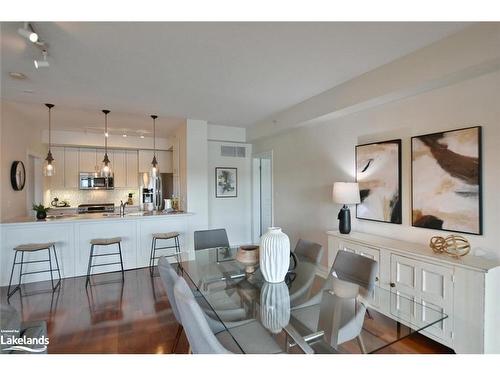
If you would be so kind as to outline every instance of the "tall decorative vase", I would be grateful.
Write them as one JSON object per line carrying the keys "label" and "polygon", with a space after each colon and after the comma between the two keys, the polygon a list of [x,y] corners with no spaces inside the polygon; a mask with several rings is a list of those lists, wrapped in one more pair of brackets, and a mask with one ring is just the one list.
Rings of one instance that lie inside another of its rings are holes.
{"label": "tall decorative vase", "polygon": [[270,227],[266,233],[261,237],[260,248],[260,268],[264,278],[267,282],[274,283],[278,283],[283,282],[287,273],[289,267],[290,247],[290,242],[288,236],[282,232],[281,228],[275,227]]}

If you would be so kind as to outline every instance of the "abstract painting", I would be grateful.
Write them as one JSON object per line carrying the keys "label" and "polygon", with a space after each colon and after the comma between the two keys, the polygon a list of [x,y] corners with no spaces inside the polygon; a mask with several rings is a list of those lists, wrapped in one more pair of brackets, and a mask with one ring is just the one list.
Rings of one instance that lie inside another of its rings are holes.
{"label": "abstract painting", "polygon": [[217,167],[215,176],[216,180],[216,197],[218,198],[237,197],[237,168],[229,168]]}
{"label": "abstract painting", "polygon": [[412,226],[474,234],[482,234],[481,164],[481,126],[424,135],[412,138]]}
{"label": "abstract painting", "polygon": [[356,179],[359,185],[361,201],[356,208],[356,217],[360,219],[364,219],[399,224],[402,222],[401,196],[401,139],[356,146]]}

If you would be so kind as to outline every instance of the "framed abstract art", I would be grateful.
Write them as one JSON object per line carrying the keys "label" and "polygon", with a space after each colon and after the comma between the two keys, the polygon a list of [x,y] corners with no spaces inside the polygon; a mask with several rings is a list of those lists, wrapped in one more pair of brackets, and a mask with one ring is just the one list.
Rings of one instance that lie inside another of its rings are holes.
{"label": "framed abstract art", "polygon": [[237,197],[237,168],[215,167],[215,178],[216,184],[215,188],[216,194],[216,198],[224,198]]}
{"label": "framed abstract art", "polygon": [[361,203],[356,206],[356,218],[391,223],[398,224],[402,224],[401,187],[401,139],[387,141],[360,145],[356,146],[356,180],[359,184]]}
{"label": "framed abstract art", "polygon": [[481,148],[481,126],[473,127],[412,137],[411,143],[412,149],[412,226],[473,234],[482,234],[482,196],[481,175],[482,171]]}

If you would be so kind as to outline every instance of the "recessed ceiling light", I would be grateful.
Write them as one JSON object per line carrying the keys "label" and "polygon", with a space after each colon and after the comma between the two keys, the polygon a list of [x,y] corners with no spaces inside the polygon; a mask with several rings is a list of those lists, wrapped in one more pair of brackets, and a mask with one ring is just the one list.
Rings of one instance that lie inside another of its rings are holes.
{"label": "recessed ceiling light", "polygon": [[26,79],[26,75],[20,72],[9,72],[9,76],[12,78],[20,80]]}
{"label": "recessed ceiling light", "polygon": [[107,132],[105,132],[105,137],[108,138],[109,137],[109,133]]}
{"label": "recessed ceiling light", "polygon": [[125,134],[121,135],[125,138],[127,137],[127,134]]}
{"label": "recessed ceiling light", "polygon": [[144,135],[140,135],[140,138],[143,139],[146,137]]}

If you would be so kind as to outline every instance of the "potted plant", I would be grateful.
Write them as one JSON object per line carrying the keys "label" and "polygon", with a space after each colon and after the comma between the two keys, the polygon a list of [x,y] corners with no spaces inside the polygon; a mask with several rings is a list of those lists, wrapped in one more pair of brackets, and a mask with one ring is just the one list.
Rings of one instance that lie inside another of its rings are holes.
{"label": "potted plant", "polygon": [[46,207],[41,203],[37,205],[35,204],[33,204],[33,210],[36,211],[36,216],[38,220],[43,220],[46,218],[48,210],[50,209],[50,207]]}

